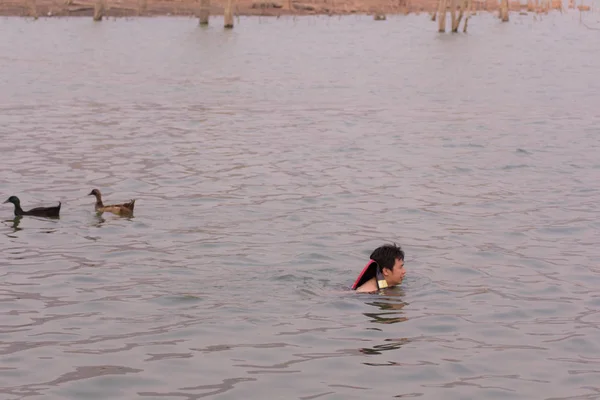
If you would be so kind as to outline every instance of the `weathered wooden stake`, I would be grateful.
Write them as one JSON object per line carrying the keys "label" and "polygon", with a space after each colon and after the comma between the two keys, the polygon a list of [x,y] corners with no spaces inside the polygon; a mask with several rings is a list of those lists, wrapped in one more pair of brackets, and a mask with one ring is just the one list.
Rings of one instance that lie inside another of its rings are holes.
{"label": "weathered wooden stake", "polygon": [[438,17],[438,31],[443,33],[444,31],[445,33],[446,17],[446,10],[447,6],[446,4],[446,0],[439,0]]}
{"label": "weathered wooden stake", "polygon": [[104,16],[105,12],[105,0],[96,0],[94,8],[94,12],[93,19],[95,21],[101,21]]}
{"label": "weathered wooden stake", "polygon": [[467,31],[468,21],[470,17],[471,13],[472,4],[472,0],[465,0],[466,4],[467,4],[466,9],[466,13],[464,25],[463,30],[464,33],[468,32]]}
{"label": "weathered wooden stake", "polygon": [[234,24],[233,15],[233,0],[227,0],[227,4],[225,9],[224,12],[224,27],[228,29],[229,29],[233,28]]}
{"label": "weathered wooden stake", "polygon": [[30,16],[34,18],[36,20],[38,19],[39,15],[38,13],[36,0],[30,0],[29,4],[30,12]]}
{"label": "weathered wooden stake", "polygon": [[199,21],[200,25],[208,25],[209,23],[210,9],[210,0],[201,0],[200,2]]}
{"label": "weathered wooden stake", "polygon": [[509,7],[508,0],[501,0],[500,19],[501,17],[502,22],[508,22],[509,20]]}
{"label": "weathered wooden stake", "polygon": [[138,15],[140,16],[145,14],[147,7],[147,0],[138,0]]}
{"label": "weathered wooden stake", "polygon": [[456,15],[456,0],[451,0],[450,2],[451,26],[451,31],[454,32],[455,32],[455,27],[457,22]]}
{"label": "weathered wooden stake", "polygon": [[460,25],[461,21],[463,17],[464,11],[467,6],[468,0],[460,0],[459,9],[459,13],[457,18],[456,23],[452,28],[452,32],[458,32],[458,29]]}

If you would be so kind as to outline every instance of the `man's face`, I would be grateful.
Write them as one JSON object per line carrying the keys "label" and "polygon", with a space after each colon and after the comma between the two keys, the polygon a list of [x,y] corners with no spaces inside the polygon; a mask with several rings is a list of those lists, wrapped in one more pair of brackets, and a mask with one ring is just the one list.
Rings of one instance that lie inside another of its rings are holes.
{"label": "man's face", "polygon": [[385,268],[383,269],[383,273],[389,286],[399,285],[402,281],[406,272],[404,268],[404,261],[400,259],[396,259],[392,270]]}

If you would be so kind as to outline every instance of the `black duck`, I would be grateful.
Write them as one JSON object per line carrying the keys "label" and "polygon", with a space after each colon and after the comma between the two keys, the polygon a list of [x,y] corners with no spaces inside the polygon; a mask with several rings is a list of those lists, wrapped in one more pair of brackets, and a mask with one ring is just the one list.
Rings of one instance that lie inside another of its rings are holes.
{"label": "black duck", "polygon": [[60,210],[61,206],[61,201],[58,206],[50,207],[39,207],[24,211],[21,207],[19,198],[15,196],[10,196],[4,203],[14,203],[14,216],[28,216],[51,217],[59,217]]}

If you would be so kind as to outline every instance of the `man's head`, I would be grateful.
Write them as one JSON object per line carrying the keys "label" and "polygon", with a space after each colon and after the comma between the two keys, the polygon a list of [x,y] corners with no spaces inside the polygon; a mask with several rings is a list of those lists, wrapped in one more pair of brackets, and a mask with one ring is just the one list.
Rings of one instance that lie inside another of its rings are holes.
{"label": "man's head", "polygon": [[370,259],[376,261],[380,268],[389,286],[393,286],[401,283],[405,274],[404,265],[404,253],[400,246],[388,244],[379,247],[372,252]]}

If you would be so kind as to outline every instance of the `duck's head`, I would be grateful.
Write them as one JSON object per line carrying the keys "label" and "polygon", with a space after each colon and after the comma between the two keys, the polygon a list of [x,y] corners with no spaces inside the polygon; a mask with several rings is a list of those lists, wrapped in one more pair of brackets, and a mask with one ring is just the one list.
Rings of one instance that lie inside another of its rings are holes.
{"label": "duck's head", "polygon": [[87,195],[93,195],[97,197],[100,196],[100,191],[98,189],[94,189]]}
{"label": "duck's head", "polygon": [[20,203],[20,201],[18,197],[14,196],[10,196],[4,203],[13,203],[15,205],[19,205]]}

